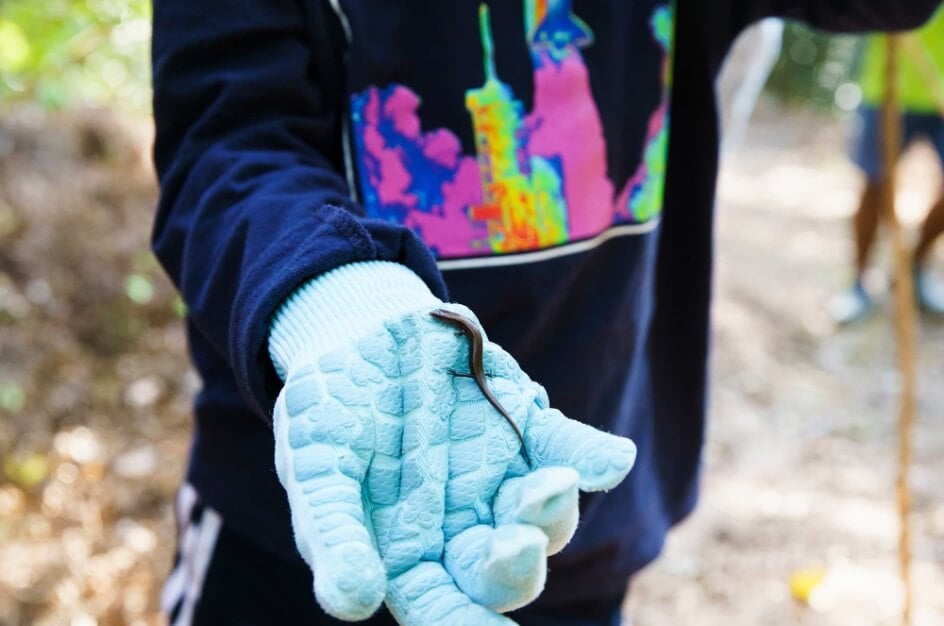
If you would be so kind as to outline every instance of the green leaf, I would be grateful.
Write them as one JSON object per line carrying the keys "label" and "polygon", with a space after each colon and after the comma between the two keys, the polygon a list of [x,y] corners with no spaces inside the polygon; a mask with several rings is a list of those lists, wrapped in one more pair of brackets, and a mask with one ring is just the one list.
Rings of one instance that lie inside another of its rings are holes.
{"label": "green leaf", "polygon": [[154,296],[154,289],[151,281],[148,277],[141,274],[132,274],[127,278],[125,286],[128,297],[134,302],[142,305],[151,302]]}
{"label": "green leaf", "polygon": [[49,470],[49,464],[45,455],[37,453],[32,453],[24,456],[6,457],[3,465],[5,474],[15,483],[24,488],[30,488],[39,484],[47,477]]}
{"label": "green leaf", "polygon": [[25,68],[30,58],[31,47],[23,30],[17,24],[0,18],[0,72],[19,72]]}
{"label": "green leaf", "polygon": [[179,317],[183,318],[187,316],[188,312],[188,308],[182,298],[178,295],[173,299],[172,306],[174,313]]}
{"label": "green leaf", "polygon": [[0,409],[13,413],[19,412],[23,407],[25,403],[25,394],[22,388],[18,384],[10,382],[0,383]]}

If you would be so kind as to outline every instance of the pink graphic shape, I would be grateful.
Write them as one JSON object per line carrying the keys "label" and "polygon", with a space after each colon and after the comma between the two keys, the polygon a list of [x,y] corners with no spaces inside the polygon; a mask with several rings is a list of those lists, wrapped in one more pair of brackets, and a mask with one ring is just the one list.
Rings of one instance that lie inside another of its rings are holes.
{"label": "pink graphic shape", "polygon": [[[368,104],[364,110],[365,122],[363,136],[365,149],[377,167],[371,175],[369,183],[376,191],[381,202],[385,204],[400,204],[406,206],[416,205],[417,199],[408,190],[412,181],[412,177],[398,150],[387,146],[385,139],[378,129],[380,118],[380,99],[376,90],[372,90]],[[401,110],[384,110],[384,116],[391,116],[394,120],[403,117]],[[408,101],[412,95],[406,88],[398,88],[397,92]]]}
{"label": "pink graphic shape", "polygon": [[591,90],[589,74],[579,51],[571,47],[561,61],[554,61],[546,51],[537,55],[535,75],[534,109],[525,119],[529,129],[528,153],[547,158],[559,158],[562,169],[570,239],[577,239],[597,234],[613,223],[613,185],[607,175],[606,145],[602,123]]}

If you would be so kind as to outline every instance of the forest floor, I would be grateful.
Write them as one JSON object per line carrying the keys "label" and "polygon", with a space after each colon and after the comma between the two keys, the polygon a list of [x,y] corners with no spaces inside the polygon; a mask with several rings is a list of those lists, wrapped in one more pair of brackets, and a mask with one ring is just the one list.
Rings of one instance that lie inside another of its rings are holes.
{"label": "forest floor", "polygon": [[[664,556],[635,580],[629,608],[637,626],[849,626],[898,625],[902,598],[897,559],[898,526],[895,497],[898,391],[893,313],[887,285],[892,269],[887,245],[878,251],[872,282],[885,293],[879,313],[857,326],[836,331],[826,314],[830,297],[849,280],[851,249],[849,217],[857,203],[861,181],[845,154],[847,124],[764,103],[741,149],[724,159],[718,194],[717,259],[709,436],[701,502],[695,513],[670,536]],[[913,473],[915,625],[944,624],[944,369],[944,325],[924,318],[920,323],[919,412]],[[918,145],[902,164],[899,212],[911,235],[932,200],[940,182],[932,150]],[[791,592],[791,582],[812,592],[806,599]]]}
{"label": "forest floor", "polygon": [[[837,333],[824,312],[829,297],[848,277],[849,219],[860,181],[845,157],[843,125],[831,119],[764,104],[743,148],[725,161],[719,189],[718,246],[710,432],[701,505],[670,537],[664,556],[636,579],[627,609],[638,626],[785,626],[894,625],[901,597],[897,574],[894,488],[897,380],[890,307],[886,305],[866,323]],[[30,108],[0,114],[0,564],[0,626],[143,626],[162,623],[156,607],[160,584],[170,567],[174,542],[171,501],[184,466],[189,430],[189,401],[199,382],[186,365],[180,303],[147,249],[155,199],[147,126],[100,111],[51,116]],[[944,373],[944,325],[921,320],[920,414],[914,470],[916,626],[944,624]],[[900,212],[911,229],[939,183],[928,151],[918,149],[905,163]],[[812,582],[809,598],[799,601],[790,590],[799,572]],[[877,265],[888,268],[887,251]]]}

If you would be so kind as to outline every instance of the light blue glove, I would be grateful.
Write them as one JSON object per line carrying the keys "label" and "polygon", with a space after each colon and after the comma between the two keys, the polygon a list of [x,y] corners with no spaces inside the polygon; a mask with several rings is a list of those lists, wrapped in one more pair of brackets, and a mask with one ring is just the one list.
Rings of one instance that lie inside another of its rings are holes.
{"label": "light blue glove", "polygon": [[550,407],[544,390],[523,373],[513,358],[493,343],[483,344],[487,384],[523,435],[529,467],[515,431],[491,404],[470,374],[470,340],[457,329],[431,316],[432,310],[447,309],[479,324],[468,308],[439,302],[413,272],[394,263],[372,262],[347,265],[309,282],[288,298],[273,319],[269,342],[271,358],[285,384],[274,411],[276,469],[289,498],[297,547],[314,572],[316,598],[328,613],[345,620],[367,619],[384,600],[394,617],[405,626],[513,624],[500,614],[533,601],[544,588],[547,556],[561,550],[574,534],[578,516],[578,491],[611,490],[628,474],[636,454],[632,442],[569,419]]}

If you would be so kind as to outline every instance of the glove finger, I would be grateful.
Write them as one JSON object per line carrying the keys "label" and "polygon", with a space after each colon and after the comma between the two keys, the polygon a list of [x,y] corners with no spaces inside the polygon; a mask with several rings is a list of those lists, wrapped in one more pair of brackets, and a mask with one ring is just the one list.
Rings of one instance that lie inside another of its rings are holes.
{"label": "glove finger", "polygon": [[293,512],[295,534],[303,536],[311,551],[310,557],[314,576],[314,591],[319,602],[328,613],[341,619],[358,620],[369,618],[379,607],[386,593],[386,575],[365,523],[360,487],[356,482],[343,475],[331,475],[305,482],[304,489],[309,492],[307,509],[299,510],[297,504]]}
{"label": "glove finger", "polygon": [[571,467],[577,471],[580,477],[579,488],[584,491],[605,491],[613,488],[623,480],[631,469],[636,457],[636,445],[629,439],[606,433],[586,424],[568,418],[556,409],[541,410],[535,405],[534,412],[530,418],[525,438],[534,468],[557,466]]}
{"label": "glove finger", "polygon": [[[386,574],[367,526],[360,481],[351,476],[351,458],[355,456],[350,447],[326,443],[313,436],[300,436],[304,429],[297,427],[302,420],[310,420],[311,416],[303,411],[291,413],[287,410],[285,397],[291,393],[291,389],[278,400],[275,416],[277,470],[289,497],[294,532],[299,550],[314,572],[314,591],[319,602],[326,612],[341,619],[352,620],[366,619],[378,609],[386,592]],[[287,404],[292,407],[292,397]]]}
{"label": "glove finger", "polygon": [[477,603],[500,612],[507,612],[523,606],[535,600],[543,589],[546,578],[546,553],[548,542],[546,535],[537,527],[523,524],[509,524],[497,527],[478,525],[467,529],[455,537],[446,545],[444,557],[445,568],[455,581],[460,590]]}
{"label": "glove finger", "polygon": [[515,622],[475,602],[461,591],[440,562],[424,561],[390,581],[386,603],[397,622],[403,626],[427,626],[445,624],[452,626],[515,626]]}
{"label": "glove finger", "polygon": [[548,538],[547,554],[552,555],[563,549],[573,536],[577,526],[579,515],[578,473],[570,467],[544,467],[519,478],[512,478],[505,481],[499,490],[493,506],[496,524],[528,524],[539,527]]}

